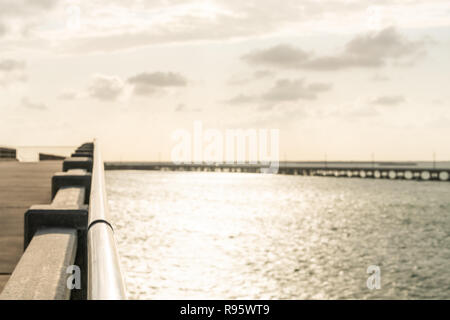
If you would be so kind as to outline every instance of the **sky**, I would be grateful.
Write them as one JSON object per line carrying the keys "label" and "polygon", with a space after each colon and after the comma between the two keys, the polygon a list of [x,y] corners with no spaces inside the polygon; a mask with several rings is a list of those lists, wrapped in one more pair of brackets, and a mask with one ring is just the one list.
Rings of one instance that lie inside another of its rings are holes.
{"label": "sky", "polygon": [[450,2],[437,0],[372,1],[296,0],[219,0],[215,1],[147,0],[0,0],[0,145],[17,146],[74,146],[96,138],[101,140],[105,160],[169,160],[174,146],[173,133],[180,129],[192,131],[195,121],[201,121],[203,127],[224,131],[230,129],[279,129],[279,160],[371,160],[372,156],[377,160],[431,160],[434,152],[438,160],[450,160]]}

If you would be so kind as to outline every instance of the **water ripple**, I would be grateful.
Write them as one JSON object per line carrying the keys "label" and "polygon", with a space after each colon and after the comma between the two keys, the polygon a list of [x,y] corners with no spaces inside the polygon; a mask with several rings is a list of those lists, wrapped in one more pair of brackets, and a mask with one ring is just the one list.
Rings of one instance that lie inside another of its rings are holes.
{"label": "water ripple", "polygon": [[[116,234],[130,298],[137,299],[410,299],[450,299],[450,187],[449,183],[313,177],[228,173],[205,173],[183,172],[107,171],[107,180],[109,203],[115,223]],[[366,270],[369,265],[378,265],[381,269],[381,290],[369,290],[366,286],[367,275]]]}

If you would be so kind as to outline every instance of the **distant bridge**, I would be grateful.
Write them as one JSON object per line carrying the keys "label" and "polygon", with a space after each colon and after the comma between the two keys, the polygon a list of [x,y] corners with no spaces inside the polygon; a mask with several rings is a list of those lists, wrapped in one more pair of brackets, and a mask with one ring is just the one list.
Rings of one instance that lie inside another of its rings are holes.
{"label": "distant bridge", "polygon": [[[431,181],[449,181],[450,173],[450,162],[339,162],[328,162],[307,161],[303,162],[280,162],[278,172],[280,174],[310,176],[343,177],[354,178],[395,179]],[[209,164],[205,163],[177,164],[170,162],[105,162],[105,170],[151,170],[174,171],[195,171],[218,172],[241,172],[258,173],[267,172],[268,166],[259,164],[231,164],[223,163]]]}

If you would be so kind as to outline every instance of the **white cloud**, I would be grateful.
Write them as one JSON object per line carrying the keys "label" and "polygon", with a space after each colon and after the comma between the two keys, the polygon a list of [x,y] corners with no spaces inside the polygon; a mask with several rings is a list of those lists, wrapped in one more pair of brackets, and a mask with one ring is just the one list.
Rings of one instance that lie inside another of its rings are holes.
{"label": "white cloud", "polygon": [[388,96],[381,96],[376,98],[371,101],[371,104],[376,105],[392,106],[400,104],[404,102],[405,102],[405,98],[403,96],[399,95],[390,95]]}
{"label": "white cloud", "polygon": [[0,60],[0,72],[10,72],[18,70],[22,70],[26,68],[25,67],[26,65],[24,61],[17,60],[11,59],[3,59],[5,60]]}
{"label": "white cloud", "polygon": [[118,76],[112,75],[95,74],[91,76],[86,92],[77,92],[74,90],[65,90],[57,97],[62,100],[73,100],[85,97],[89,97],[104,101],[115,101],[122,97],[126,99],[132,90],[137,95],[149,95],[161,92],[164,88],[177,87],[185,87],[188,83],[187,79],[181,74],[173,72],[156,72],[150,73],[144,72],[136,75],[132,76],[125,80]]}
{"label": "white cloud", "polygon": [[32,15],[36,14],[36,13],[48,11],[54,8],[57,4],[59,0],[2,0],[0,3],[0,17],[20,17]]}
{"label": "white cloud", "polygon": [[[32,9],[21,9],[26,1],[8,0],[8,4],[18,1],[20,5],[13,5],[7,10],[14,12],[14,17],[20,19],[23,26],[20,30],[30,28],[37,38],[47,41],[48,48],[53,48],[59,51],[75,53],[106,52],[156,44],[207,41],[220,41],[256,37],[275,34],[302,35],[326,31],[330,33],[350,33],[357,29],[364,29],[373,15],[373,1],[365,0],[344,2],[336,0],[321,1],[313,0],[284,0],[281,6],[279,0],[250,0],[246,1],[228,0],[202,1],[198,0],[176,1],[129,1],[103,0],[73,2],[80,10],[80,28],[75,32],[68,32],[66,25],[70,18],[65,11],[71,2],[60,2],[57,6],[54,1],[41,1],[39,5],[28,5]],[[383,17],[376,19],[382,22],[380,27],[384,27],[384,21],[405,28],[448,26],[450,22],[444,12],[450,9],[450,3],[441,0],[408,2],[396,1],[392,3],[384,2],[379,4]],[[27,45],[29,41],[24,41],[13,45]]]}
{"label": "white cloud", "polygon": [[246,104],[260,101],[260,97],[252,95],[242,94],[240,94],[228,100],[227,103],[235,105],[240,104]]}
{"label": "white cloud", "polygon": [[58,0],[0,0],[0,36],[4,36],[13,33],[16,39],[26,36],[29,31],[42,23],[42,21],[46,21],[43,17],[54,11],[58,4]]}
{"label": "white cloud", "polygon": [[258,70],[253,73],[253,77],[256,79],[269,78],[274,76],[276,74],[272,71],[266,70]]}
{"label": "white cloud", "polygon": [[19,82],[27,82],[27,76],[25,72],[26,66],[25,61],[12,59],[4,59],[0,61],[0,85],[4,86],[8,86],[14,83]]}
{"label": "white cloud", "polygon": [[61,100],[68,100],[66,101],[74,100],[78,99],[81,95],[76,92],[72,90],[66,90],[64,91],[57,97]]}
{"label": "white cloud", "polygon": [[313,83],[307,84],[304,79],[296,79],[292,80],[288,79],[281,79],[276,81],[274,85],[268,90],[262,94],[258,95],[239,94],[226,102],[235,105],[239,104],[260,103],[266,103],[273,104],[285,102],[294,102],[300,100],[313,100],[317,99],[317,94],[328,91],[332,89],[332,85],[328,83]]}
{"label": "white cloud", "polygon": [[187,82],[186,78],[179,74],[171,72],[155,72],[151,73],[141,73],[132,77],[127,80],[133,84],[143,84],[147,85],[160,87],[179,86],[186,86]]}
{"label": "white cloud", "polygon": [[377,74],[373,75],[370,79],[371,81],[376,82],[385,82],[390,80],[390,78],[388,76],[380,74]]}
{"label": "white cloud", "polygon": [[0,23],[0,38],[6,34],[8,30],[6,26],[7,25],[5,25],[2,23]]}
{"label": "white cloud", "polygon": [[47,106],[46,105],[42,103],[38,103],[30,101],[28,98],[24,97],[21,102],[21,105],[26,108],[30,109],[39,110],[46,110],[47,108]]}
{"label": "white cloud", "polygon": [[124,89],[125,85],[124,81],[120,77],[116,76],[110,76],[98,74],[93,75],[90,83],[88,87],[88,92],[90,96],[99,100],[108,101],[114,101],[120,96]]}
{"label": "white cloud", "polygon": [[304,51],[304,50],[292,46],[287,44],[282,44],[266,49],[262,50],[258,50],[254,52],[247,54],[242,57],[243,60],[249,63],[257,65],[265,65],[274,67],[287,68],[301,68],[304,63],[310,58],[311,54]]}
{"label": "white cloud", "polygon": [[303,69],[319,71],[327,71],[358,67],[363,68],[374,68],[381,67],[391,62],[411,62],[424,53],[426,40],[412,41],[407,39],[403,36],[393,27],[389,27],[378,32],[371,32],[362,34],[355,37],[346,44],[343,51],[334,55],[316,55],[312,53],[288,44],[281,44],[271,48],[255,51],[241,57],[243,60],[250,64],[257,65],[263,65],[287,69]]}
{"label": "white cloud", "polygon": [[262,95],[262,99],[265,101],[274,102],[293,101],[301,100],[315,100],[318,93],[328,91],[332,89],[332,85],[327,83],[312,83],[307,85],[303,79],[290,80],[288,79],[281,79],[283,80],[278,80],[275,84],[269,91]]}
{"label": "white cloud", "polygon": [[149,95],[155,93],[162,88],[171,87],[182,87],[186,86],[188,82],[186,78],[180,74],[172,72],[158,72],[148,73],[144,72],[136,75],[129,78],[128,81],[133,87],[134,93],[138,95]]}
{"label": "white cloud", "polygon": [[258,70],[249,75],[237,74],[233,74],[229,79],[227,82],[228,85],[237,86],[246,84],[254,82],[256,80],[269,79],[274,77],[275,76],[275,72],[268,70]]}
{"label": "white cloud", "polygon": [[186,105],[181,103],[177,105],[175,109],[175,112],[181,112],[186,110]]}

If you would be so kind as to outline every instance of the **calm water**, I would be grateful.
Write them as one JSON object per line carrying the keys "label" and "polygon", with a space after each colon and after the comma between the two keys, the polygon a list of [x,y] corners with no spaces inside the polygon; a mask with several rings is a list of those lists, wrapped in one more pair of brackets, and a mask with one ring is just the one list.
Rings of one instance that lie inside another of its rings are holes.
{"label": "calm water", "polygon": [[[238,298],[253,299],[379,299],[450,298],[450,183],[290,176],[237,173],[212,173],[137,171],[107,171],[107,181],[110,209],[116,225],[116,235],[130,299],[234,299]],[[366,285],[367,269],[372,264],[381,268],[381,290],[369,290]]]}

